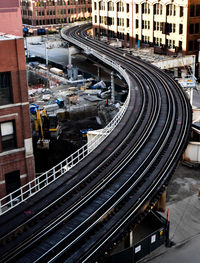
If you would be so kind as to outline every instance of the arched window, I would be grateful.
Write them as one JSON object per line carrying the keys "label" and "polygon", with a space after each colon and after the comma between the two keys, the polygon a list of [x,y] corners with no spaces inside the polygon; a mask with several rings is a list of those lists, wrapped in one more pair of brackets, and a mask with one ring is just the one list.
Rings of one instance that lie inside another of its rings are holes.
{"label": "arched window", "polygon": [[142,6],[142,14],[150,14],[150,5],[147,3],[143,3]]}
{"label": "arched window", "polygon": [[114,11],[114,2],[110,1],[109,3],[108,1],[108,11]]}
{"label": "arched window", "polygon": [[117,5],[117,11],[120,12],[124,12],[124,4],[122,2],[118,2]]}
{"label": "arched window", "polygon": [[157,4],[154,5],[154,15],[162,15],[162,11],[163,9],[162,4],[157,3]]}
{"label": "arched window", "polygon": [[171,4],[167,5],[167,16],[176,16],[176,6],[174,4]]}
{"label": "arched window", "polygon": [[99,10],[105,10],[105,2],[101,1],[100,3],[99,1]]}

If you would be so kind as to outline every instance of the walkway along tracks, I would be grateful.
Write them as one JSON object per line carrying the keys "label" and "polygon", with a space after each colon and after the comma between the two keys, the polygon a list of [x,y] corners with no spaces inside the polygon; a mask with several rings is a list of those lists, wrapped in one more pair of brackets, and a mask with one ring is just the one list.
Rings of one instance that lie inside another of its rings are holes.
{"label": "walkway along tracks", "polygon": [[[67,206],[59,223],[55,223],[49,214],[48,218],[52,220],[52,225],[43,228],[43,233],[37,232],[38,236],[27,242],[19,248],[24,251],[22,256],[18,248],[7,257],[7,261],[15,259],[15,262],[43,262],[60,260],[70,262],[92,262],[109,247],[113,245],[113,241],[119,237],[135,219],[136,215],[140,213],[145,204],[160,192],[172,173],[187,143],[190,129],[191,117],[191,109],[187,100],[177,84],[163,73],[149,66],[122,53],[105,47],[93,40],[85,39],[85,35],[81,35],[82,29],[71,29],[81,31],[73,36],[87,42],[94,49],[94,41],[96,48],[107,56],[110,55],[111,60],[121,64],[128,72],[130,79],[130,105],[118,128],[114,130],[112,136],[89,156],[98,155],[97,162],[101,151],[108,157],[118,144],[119,148],[114,160],[108,160],[109,164],[104,162],[104,169],[99,167],[101,174],[95,177],[91,169],[94,169],[93,162],[90,163],[92,177],[100,179],[101,183],[91,180],[81,191],[85,197],[84,202],[79,193],[76,196],[75,208],[71,202],[70,214]],[[89,184],[93,184],[93,194],[89,190]],[[71,188],[66,184],[66,190]],[[82,171],[79,176],[85,173]]]}

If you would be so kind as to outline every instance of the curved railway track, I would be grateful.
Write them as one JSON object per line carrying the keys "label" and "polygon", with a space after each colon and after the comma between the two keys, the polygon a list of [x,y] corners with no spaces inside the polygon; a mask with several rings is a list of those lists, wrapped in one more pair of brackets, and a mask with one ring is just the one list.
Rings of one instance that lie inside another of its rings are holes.
{"label": "curved railway track", "polygon": [[[140,220],[142,216],[150,210],[165,188],[187,144],[191,125],[191,108],[187,99],[177,83],[162,71],[127,54],[88,37],[85,32],[89,26],[83,26],[64,31],[63,36],[66,40],[87,45],[91,49],[108,58],[125,69],[130,81],[129,91],[130,95],[129,107],[117,128],[106,138],[101,145],[66,174],[67,178],[60,178],[57,183],[35,195],[28,204],[24,204],[0,217],[0,225],[3,230],[0,239],[1,244],[0,251],[2,262],[95,262],[106,251],[112,248],[117,240],[121,238],[132,227]],[[23,212],[28,209],[35,212],[29,217]]]}

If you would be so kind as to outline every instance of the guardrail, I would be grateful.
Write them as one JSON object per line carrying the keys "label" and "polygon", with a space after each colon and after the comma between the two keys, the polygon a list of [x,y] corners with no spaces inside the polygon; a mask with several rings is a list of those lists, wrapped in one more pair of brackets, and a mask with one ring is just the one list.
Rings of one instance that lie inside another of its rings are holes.
{"label": "guardrail", "polygon": [[[130,98],[130,91],[125,102],[116,115],[112,120],[105,128],[101,130],[100,134],[96,135],[91,141],[83,146],[64,160],[52,168],[33,180],[22,186],[22,187],[0,199],[0,215],[4,214],[13,208],[17,206],[37,193],[62,176],[73,167],[82,160],[96,148],[113,130],[118,124],[124,115],[129,104]],[[130,88],[130,81],[128,75],[124,69],[120,65],[116,64],[112,61],[105,57],[104,57],[99,53],[90,49],[94,56],[95,56],[114,68],[123,76]],[[74,41],[78,45],[80,46],[80,43],[78,41]],[[88,47],[85,45],[84,49]]]}

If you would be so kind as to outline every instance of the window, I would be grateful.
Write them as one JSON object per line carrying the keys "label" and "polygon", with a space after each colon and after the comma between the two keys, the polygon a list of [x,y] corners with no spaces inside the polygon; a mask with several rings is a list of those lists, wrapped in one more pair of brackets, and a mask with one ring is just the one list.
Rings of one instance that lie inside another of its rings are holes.
{"label": "window", "polygon": [[114,38],[115,37],[115,33],[113,31],[109,30],[108,31],[108,35],[110,38]]}
{"label": "window", "polygon": [[174,48],[175,48],[175,40],[167,39],[166,42],[167,47],[171,49]]}
{"label": "window", "polygon": [[150,21],[142,20],[142,29],[150,29]]}
{"label": "window", "polygon": [[154,15],[162,15],[162,5],[157,3],[157,4],[154,5]]}
{"label": "window", "polygon": [[139,21],[140,20],[136,19],[136,28],[140,27],[139,26]]}
{"label": "window", "polygon": [[183,34],[183,24],[179,24],[179,34]]}
{"label": "window", "polygon": [[105,10],[105,2],[100,2],[99,5],[99,10]]}
{"label": "window", "polygon": [[189,27],[189,33],[192,34],[194,33],[194,24],[190,24]]}
{"label": "window", "polygon": [[118,18],[117,20],[117,24],[118,26],[122,26],[123,28],[124,24],[124,18]]}
{"label": "window", "polygon": [[108,25],[114,25],[114,17],[108,17]]}
{"label": "window", "polygon": [[127,33],[127,41],[129,41],[130,40],[129,33]]}
{"label": "window", "polygon": [[106,36],[106,30],[102,28],[100,28],[100,35],[102,36]]}
{"label": "window", "polygon": [[124,33],[118,32],[117,33],[117,38],[121,40],[124,40]]}
{"label": "window", "polygon": [[95,14],[94,18],[96,24],[97,22],[97,16]]}
{"label": "window", "polygon": [[175,33],[176,31],[176,24],[172,24],[172,32]]}
{"label": "window", "polygon": [[108,2],[108,11],[114,11],[114,2],[110,2],[112,1]]}
{"label": "window", "polygon": [[139,6],[140,5],[136,4],[136,13],[140,12],[139,11]]}
{"label": "window", "polygon": [[200,5],[196,5],[196,16],[199,16],[200,18]]}
{"label": "window", "polygon": [[127,19],[127,27],[129,27],[129,19]]}
{"label": "window", "polygon": [[97,10],[97,4],[98,3],[94,2],[94,10]]}
{"label": "window", "polygon": [[1,132],[1,137],[2,151],[7,151],[16,148],[16,142],[15,129],[13,120],[8,122],[4,122],[0,124]]}
{"label": "window", "polygon": [[150,5],[147,3],[143,3],[142,6],[142,14],[150,14]]}
{"label": "window", "polygon": [[12,85],[11,76],[11,72],[0,72],[0,105],[5,105],[13,102],[12,93]]}
{"label": "window", "polygon": [[146,44],[148,44],[150,41],[150,37],[148,36],[142,36],[142,42]]}
{"label": "window", "polygon": [[181,5],[180,7],[180,17],[183,17],[184,11],[183,7]]}
{"label": "window", "polygon": [[190,17],[194,17],[194,5],[190,5]]}
{"label": "window", "polygon": [[176,6],[172,4],[168,4],[170,5],[167,5],[167,16],[175,16],[176,14]]}
{"label": "window", "polygon": [[159,46],[163,45],[162,44],[162,38],[160,38],[154,37],[154,45]]}
{"label": "window", "polygon": [[166,33],[166,34],[173,33],[177,32],[176,31],[176,24],[168,23],[166,23],[166,29],[165,27]]}
{"label": "window", "polygon": [[120,12],[124,12],[124,4],[122,2],[118,2],[120,3],[117,3],[117,11]]}
{"label": "window", "polygon": [[160,22],[154,21],[154,30],[157,31],[163,31],[163,22]]}
{"label": "window", "polygon": [[192,51],[193,49],[193,41],[189,41],[189,44],[188,51]]}
{"label": "window", "polygon": [[199,24],[197,24],[199,23],[195,24],[195,34],[198,34],[199,32]]}
{"label": "window", "polygon": [[126,4],[126,8],[128,14],[129,12],[129,4]]}

